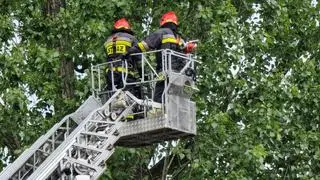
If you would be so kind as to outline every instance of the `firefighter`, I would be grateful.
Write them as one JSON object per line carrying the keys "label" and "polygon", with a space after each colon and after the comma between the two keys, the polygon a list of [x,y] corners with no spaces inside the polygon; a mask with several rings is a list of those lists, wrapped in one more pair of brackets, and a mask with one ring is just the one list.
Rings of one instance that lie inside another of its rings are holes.
{"label": "firefighter", "polygon": [[[150,50],[167,49],[171,49],[175,51],[189,53],[194,49],[195,45],[194,43],[185,43],[184,41],[178,33],[178,19],[176,15],[172,10],[162,15],[160,22],[160,28],[156,31],[152,33],[148,36],[141,42],[134,46],[129,49],[127,55],[129,54],[149,51]],[[162,103],[162,95],[164,88],[164,81],[159,81],[156,85],[154,97],[154,101]],[[172,70],[176,71],[180,71],[184,67],[185,63],[182,58],[173,58],[171,64]],[[161,52],[156,54],[156,71],[160,74],[162,74],[162,56]]]}
{"label": "firefighter", "polygon": [[[134,36],[134,34],[129,23],[125,18],[121,18],[114,23],[113,29],[111,35],[109,36],[104,44],[104,48],[106,53],[108,62],[119,60],[119,61],[112,63],[106,71],[107,89],[112,90],[123,88],[122,74],[126,72],[126,68],[122,66],[124,58],[124,54],[126,54],[128,49],[133,46],[137,45],[138,41]],[[138,60],[132,59],[133,60],[127,61],[128,65],[128,69],[127,80],[128,83],[132,82],[136,82],[139,75],[137,72],[136,61]],[[124,89],[128,90],[137,97],[140,98],[140,91],[138,87],[134,85],[129,86]],[[112,73],[113,75],[113,82],[112,79]]]}

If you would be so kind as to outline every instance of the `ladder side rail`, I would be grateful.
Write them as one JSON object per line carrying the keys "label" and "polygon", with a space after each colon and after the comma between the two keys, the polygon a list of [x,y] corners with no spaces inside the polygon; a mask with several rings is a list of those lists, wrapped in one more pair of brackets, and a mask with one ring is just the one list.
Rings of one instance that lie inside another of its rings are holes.
{"label": "ladder side rail", "polygon": [[[42,135],[27,149],[11,164],[3,170],[0,174],[0,179],[6,179],[13,178],[17,172],[18,179],[23,179],[24,176],[30,172],[28,171],[23,174],[23,170],[27,166],[31,166],[35,168],[41,165],[41,164],[45,159],[41,158],[40,157],[41,161],[31,161],[34,163],[30,165],[29,159],[39,157],[39,152],[43,154],[40,154],[45,157],[49,154],[56,149],[59,144],[57,137],[59,134],[63,133],[62,139],[69,135],[72,127],[68,127],[71,121],[75,122],[72,124],[77,125],[76,121],[80,121],[82,117],[87,115],[79,112],[80,110],[87,107],[87,104],[94,106],[99,106],[98,101],[92,97],[89,97],[75,112],[65,116],[61,121],[55,124],[52,128],[48,130],[46,134]],[[46,151],[41,150],[46,144],[53,145]],[[92,104],[92,101],[95,101],[95,104]],[[59,132],[62,129],[66,131]]]}
{"label": "ladder side rail", "polygon": [[27,149],[11,164],[2,171],[0,175],[0,179],[8,179],[13,176],[13,175],[19,171],[19,169],[23,168],[28,160],[34,156],[35,154],[44,144],[48,142],[48,141],[64,123],[71,117],[72,117],[72,114],[71,114],[69,115],[68,115],[64,118],[58,123],[53,126],[46,134],[41,136],[37,139],[35,143],[34,143]]}
{"label": "ladder side rail", "polygon": [[103,118],[96,112],[101,111],[102,111],[107,108],[108,108],[109,104],[113,101],[115,97],[119,95],[122,91],[123,90],[118,90],[113,96],[113,97],[108,100],[103,106],[95,110],[89,114],[86,119],[82,121],[79,125],[67,138],[41,165],[36,171],[31,174],[28,179],[32,180],[37,179],[41,180],[44,179],[43,177],[47,176],[54,171],[54,167],[53,165],[60,161],[63,158],[65,150],[69,149],[75,141],[74,137],[75,137],[81,133],[85,127],[87,123],[92,117],[96,116],[95,120],[103,120]]}
{"label": "ladder side rail", "polygon": [[[92,179],[96,179],[104,172],[106,168],[105,164],[102,162],[106,160],[113,154],[114,150],[114,145],[118,140],[120,138],[120,134],[114,135],[121,127],[122,123],[118,122],[125,116],[125,114],[126,116],[136,103],[137,102],[134,102],[122,112],[114,122],[114,126],[112,126],[112,130],[107,133],[112,135],[107,135],[109,139],[106,139],[104,145],[103,143],[99,149],[103,150],[105,150],[101,152],[97,152],[97,157],[95,158],[96,160],[91,163],[87,164],[82,164],[83,166],[92,170]],[[81,164],[81,161],[75,160],[72,162]],[[66,159],[71,159],[67,155],[63,158]],[[91,149],[86,147],[85,147],[82,149]]]}
{"label": "ladder side rail", "polygon": [[[103,164],[103,161],[107,160],[113,153],[114,151],[114,144],[119,140],[120,136],[119,134],[114,134],[117,132],[119,133],[119,129],[121,128],[122,123],[118,121],[124,117],[132,110],[133,106],[137,104],[138,103],[134,102],[124,110],[113,123],[114,123],[114,126],[112,126],[112,131],[108,131],[110,132],[106,133],[111,135],[99,149],[104,150],[103,152],[99,152],[97,153],[101,153],[95,158],[96,160],[87,166],[88,168],[93,167],[98,167],[94,169],[95,173],[93,173],[92,178],[92,179],[96,179],[104,172],[106,168],[105,164]],[[76,164],[79,161],[75,161]],[[86,147],[85,147],[82,149],[86,149]]]}
{"label": "ladder side rail", "polygon": [[[84,120],[71,134],[61,145],[57,148],[33,174],[27,179],[32,180],[38,179],[41,180],[47,178],[44,176],[47,176],[54,171],[56,164],[57,164],[56,159],[60,160],[58,162],[63,158],[64,154],[64,150],[69,149],[72,145],[72,144],[76,142],[74,138],[72,137],[74,137],[81,132],[86,124],[86,120]],[[87,118],[91,118],[94,112]]]}

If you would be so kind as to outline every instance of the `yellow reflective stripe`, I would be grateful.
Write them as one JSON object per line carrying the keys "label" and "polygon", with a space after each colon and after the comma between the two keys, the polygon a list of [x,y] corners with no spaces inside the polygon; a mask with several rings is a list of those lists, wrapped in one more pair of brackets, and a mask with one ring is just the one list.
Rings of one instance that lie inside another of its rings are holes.
{"label": "yellow reflective stripe", "polygon": [[126,46],[124,45],[116,45],[116,52],[117,54],[122,53],[123,53],[123,54],[127,52],[126,50]]}
{"label": "yellow reflective stripe", "polygon": [[134,115],[128,115],[127,114],[126,119],[134,119]]}
{"label": "yellow reflective stripe", "polygon": [[104,43],[105,50],[107,50],[108,44],[109,43]]}
{"label": "yellow reflective stripe", "polygon": [[141,41],[141,42],[147,52],[149,49],[150,49],[148,45],[145,41]]}
{"label": "yellow reflective stripe", "polygon": [[[132,45],[132,43],[127,41],[116,41],[115,44],[118,45],[125,45],[131,47]],[[107,41],[106,46],[113,46],[113,42],[108,42]]]}
{"label": "yellow reflective stripe", "polygon": [[163,45],[165,43],[173,43],[177,44],[177,40],[174,38],[163,38],[162,41]]}
{"label": "yellow reflective stripe", "polygon": [[142,52],[146,52],[146,50],[143,44],[144,43],[139,42],[138,45],[138,46]]}
{"label": "yellow reflective stripe", "polygon": [[[126,73],[126,68],[122,67],[113,67],[112,70],[113,71],[121,72]],[[129,71],[128,69],[128,74],[133,75],[131,76],[136,76],[137,74],[137,73],[133,71]],[[106,69],[106,72],[110,71],[108,70],[110,69]]]}
{"label": "yellow reflective stripe", "polygon": [[132,43],[127,41],[116,41],[116,45],[125,45],[131,47],[132,45]]}
{"label": "yellow reflective stripe", "polygon": [[114,50],[113,46],[106,46],[106,48],[105,48],[108,55],[116,53],[119,54],[123,54],[127,52],[127,48],[126,47],[128,46],[122,45],[116,45],[116,52],[114,52]]}
{"label": "yellow reflective stripe", "polygon": [[126,72],[126,68],[120,67],[116,67],[112,68],[113,71]]}
{"label": "yellow reflective stripe", "polygon": [[111,46],[107,46],[106,51],[108,55],[113,54],[113,47]]}

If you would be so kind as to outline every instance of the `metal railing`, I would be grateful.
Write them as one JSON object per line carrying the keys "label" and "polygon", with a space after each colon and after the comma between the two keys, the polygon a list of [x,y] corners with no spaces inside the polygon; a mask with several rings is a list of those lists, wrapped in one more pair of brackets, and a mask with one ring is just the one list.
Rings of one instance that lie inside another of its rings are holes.
{"label": "metal railing", "polygon": [[[168,75],[173,73],[182,75],[185,74],[186,70],[189,69],[195,70],[195,63],[199,61],[197,61],[192,54],[186,54],[167,49],[162,50],[158,50],[132,54],[131,56],[139,60],[140,68],[140,75],[135,82],[127,82],[128,74],[128,64],[127,60],[123,61],[120,59],[100,64],[94,65],[91,68],[91,76],[92,92],[95,97],[98,97],[105,94],[109,94],[109,96],[118,89],[115,85],[114,72],[112,69],[117,66],[114,64],[121,64],[121,68],[126,70],[122,72],[122,81],[123,85],[122,89],[131,86],[140,86],[142,90],[148,92],[144,92],[142,98],[145,99],[154,99],[153,94],[154,94],[155,84],[160,81],[165,81],[165,85],[164,90],[162,97],[162,102],[164,102],[164,98],[167,90],[169,86],[168,81]],[[158,71],[155,69],[157,54],[161,53],[162,61],[162,69]],[[106,86],[107,84],[105,76],[108,70],[110,70],[112,79],[112,87],[107,88]],[[171,65],[178,59],[184,64],[180,69],[176,69]]]}

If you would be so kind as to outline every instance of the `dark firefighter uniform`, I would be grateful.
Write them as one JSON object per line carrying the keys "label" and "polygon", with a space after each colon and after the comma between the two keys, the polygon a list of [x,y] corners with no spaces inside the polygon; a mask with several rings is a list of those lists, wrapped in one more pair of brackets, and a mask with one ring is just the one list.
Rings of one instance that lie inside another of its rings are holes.
{"label": "dark firefighter uniform", "polygon": [[[172,11],[163,15],[160,22],[160,29],[154,32],[148,36],[141,42],[129,49],[128,54],[140,52],[145,52],[154,49],[171,49],[175,51],[182,52],[184,51],[184,47],[185,43],[183,39],[177,34],[177,26],[178,24],[177,17]],[[156,85],[154,97],[154,101],[158,102],[162,102],[162,95],[164,88],[164,81],[159,81]],[[183,68],[186,63],[182,58],[171,58],[171,67],[173,71],[179,71]],[[157,63],[156,68],[157,72],[162,72],[162,56],[161,52],[156,54],[156,59]]]}
{"label": "dark firefighter uniform", "polygon": [[[107,55],[107,62],[123,59],[125,53],[126,54],[128,49],[138,43],[137,39],[133,35],[129,23],[123,18],[115,22],[113,31],[111,36],[109,36],[104,44],[104,48]],[[114,90],[112,84],[112,75],[113,73],[114,87],[116,89],[124,88],[123,87],[122,73],[126,73],[126,68],[123,66],[122,68],[122,61],[112,63],[106,71],[107,89],[110,90]],[[128,70],[127,81],[128,83],[132,82],[136,82],[138,75],[136,68],[136,60],[127,61],[128,65]],[[140,99],[140,89],[133,85],[131,85],[125,88],[128,90]]]}
{"label": "dark firefighter uniform", "polygon": [[[138,45],[139,51],[144,52],[148,51],[151,49],[170,49],[174,50],[178,52],[182,52],[184,43],[184,40],[177,34],[173,32],[170,28],[164,27],[151,34],[147,37],[143,41],[138,43]],[[172,69],[178,71],[182,69],[185,63],[180,59],[177,58],[172,60]],[[156,69],[158,72],[162,71],[162,57],[161,52],[160,52],[156,54],[156,58],[157,64]]]}

